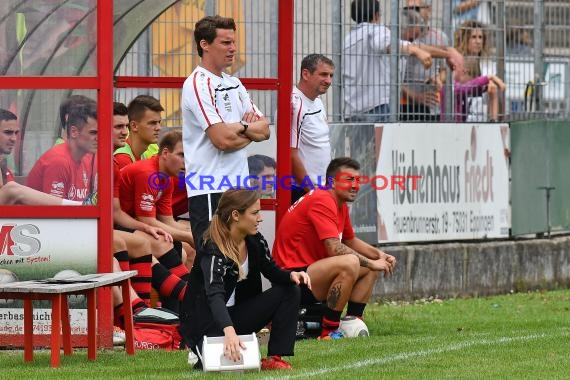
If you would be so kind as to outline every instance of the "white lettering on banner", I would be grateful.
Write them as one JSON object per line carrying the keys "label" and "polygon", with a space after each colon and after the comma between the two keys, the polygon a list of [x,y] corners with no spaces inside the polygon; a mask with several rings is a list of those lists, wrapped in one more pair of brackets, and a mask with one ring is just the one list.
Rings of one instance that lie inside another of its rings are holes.
{"label": "white lettering on banner", "polygon": [[392,191],[377,191],[377,208],[379,215],[378,242],[394,242],[491,238],[508,236],[510,221],[508,181],[509,176],[508,159],[504,154],[508,147],[508,126],[499,124],[385,124],[376,128],[381,128],[379,152],[376,175],[421,176],[415,189],[411,186],[397,187]]}

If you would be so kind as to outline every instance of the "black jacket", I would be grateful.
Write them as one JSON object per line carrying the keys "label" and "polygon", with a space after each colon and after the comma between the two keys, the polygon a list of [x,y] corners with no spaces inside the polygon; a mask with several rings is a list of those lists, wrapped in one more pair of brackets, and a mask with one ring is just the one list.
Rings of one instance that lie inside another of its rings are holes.
{"label": "black jacket", "polygon": [[249,271],[246,278],[238,282],[238,267],[234,262],[222,254],[218,248],[210,241],[198,250],[194,264],[191,272],[187,290],[181,310],[180,317],[182,334],[189,344],[195,344],[205,335],[222,334],[222,329],[233,324],[227,309],[226,304],[234,290],[236,291],[235,300],[236,305],[261,293],[262,293],[261,273],[271,282],[277,284],[291,284],[290,276],[291,272],[280,268],[271,257],[267,242],[261,234],[257,234],[245,238],[248,254],[248,263]]}

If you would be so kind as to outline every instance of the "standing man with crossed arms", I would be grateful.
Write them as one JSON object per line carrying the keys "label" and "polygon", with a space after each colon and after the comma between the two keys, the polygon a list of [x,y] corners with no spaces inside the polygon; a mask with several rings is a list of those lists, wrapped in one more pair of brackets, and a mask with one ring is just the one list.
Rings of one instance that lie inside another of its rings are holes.
{"label": "standing man with crossed arms", "polygon": [[[201,243],[202,237],[216,208],[223,191],[231,187],[244,187],[244,180],[249,174],[246,147],[253,141],[257,142],[267,140],[270,134],[268,121],[254,104],[240,80],[223,72],[234,63],[236,51],[235,34],[236,27],[234,19],[218,16],[207,16],[197,22],[194,31],[194,35],[198,54],[201,58],[201,62],[184,82],[182,96],[183,140],[186,175],[186,187],[189,199],[189,210],[190,222],[197,249]],[[213,181],[206,184],[206,178],[208,182],[213,176]]]}

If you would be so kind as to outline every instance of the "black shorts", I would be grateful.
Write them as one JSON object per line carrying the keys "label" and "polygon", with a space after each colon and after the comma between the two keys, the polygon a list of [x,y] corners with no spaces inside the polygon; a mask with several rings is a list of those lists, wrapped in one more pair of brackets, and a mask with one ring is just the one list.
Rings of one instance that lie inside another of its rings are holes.
{"label": "black shorts", "polygon": [[[311,305],[321,302],[315,298],[312,292],[305,284],[301,284],[300,286],[301,294],[301,300],[300,305]],[[303,271],[306,272],[308,268],[309,267],[301,267],[297,268],[290,268],[289,270],[297,272]]]}
{"label": "black shorts", "polygon": [[114,224],[114,229],[117,230],[130,233],[133,233],[137,230],[129,228],[121,226],[122,225]]}

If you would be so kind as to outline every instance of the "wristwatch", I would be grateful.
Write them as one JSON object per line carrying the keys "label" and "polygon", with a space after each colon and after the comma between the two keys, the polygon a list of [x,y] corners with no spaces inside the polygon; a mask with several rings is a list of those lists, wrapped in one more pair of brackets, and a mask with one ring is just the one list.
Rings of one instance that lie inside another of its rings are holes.
{"label": "wristwatch", "polygon": [[240,123],[244,128],[242,132],[240,133],[245,134],[249,126],[250,125],[246,122],[242,120],[241,119]]}

